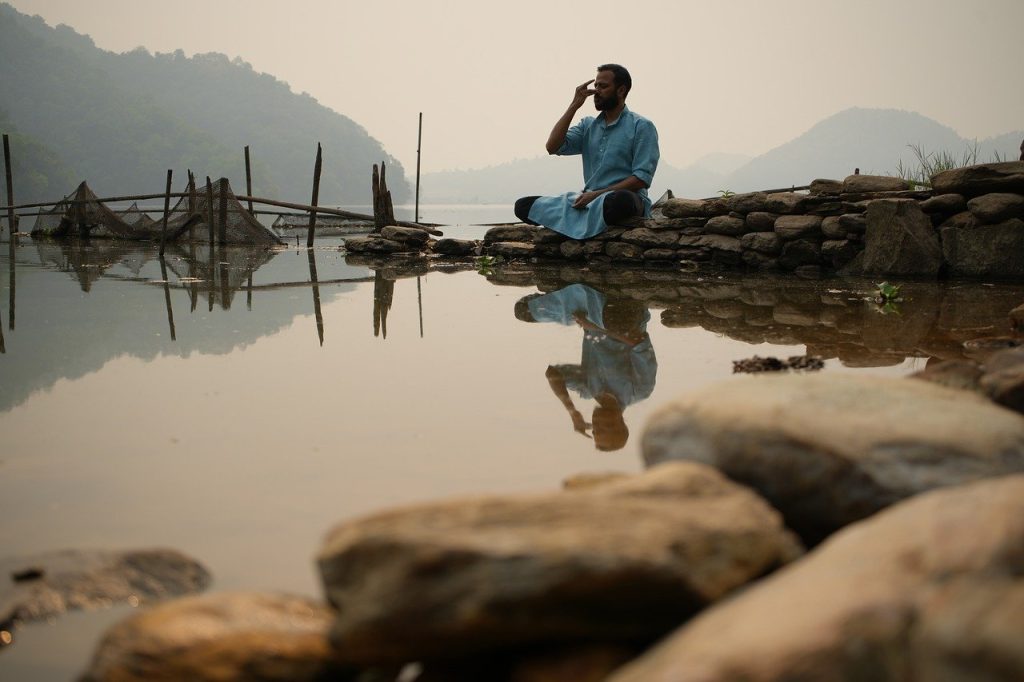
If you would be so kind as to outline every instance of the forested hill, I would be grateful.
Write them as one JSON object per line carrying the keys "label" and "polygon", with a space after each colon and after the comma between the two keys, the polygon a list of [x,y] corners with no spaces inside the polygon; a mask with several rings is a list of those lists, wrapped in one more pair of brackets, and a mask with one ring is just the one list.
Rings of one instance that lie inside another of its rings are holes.
{"label": "forested hill", "polygon": [[[397,204],[411,195],[401,167],[358,123],[322,105],[309,95],[293,93],[287,83],[255,70],[246,62],[215,53],[187,57],[181,52],[153,55],[141,48],[121,55],[99,49],[89,38],[66,26],[50,27],[40,18],[23,15],[5,3],[0,8],[0,122],[18,133],[21,144],[13,144],[16,164],[34,170],[34,181],[17,173],[15,180],[16,200],[55,199],[84,178],[100,195],[162,192],[166,169],[173,168],[180,188],[189,167],[200,176],[228,176],[237,192],[244,190],[244,145],[252,148],[254,193],[304,203],[309,201],[316,144],[323,143],[324,167],[320,190],[320,204],[369,203],[369,177],[372,164],[387,161],[389,183]],[[76,179],[70,186],[64,186],[68,174]]]}

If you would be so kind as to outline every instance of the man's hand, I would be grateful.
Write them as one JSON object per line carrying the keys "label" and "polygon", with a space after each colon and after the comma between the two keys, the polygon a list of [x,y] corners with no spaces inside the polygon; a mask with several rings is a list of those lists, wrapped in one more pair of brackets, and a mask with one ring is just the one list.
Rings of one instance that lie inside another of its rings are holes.
{"label": "man's hand", "polygon": [[595,82],[593,78],[577,87],[571,105],[571,106],[575,111],[582,107],[588,97],[596,93],[596,90],[588,87],[591,84]]}
{"label": "man's hand", "polygon": [[583,209],[604,192],[592,191],[584,191],[579,194],[573,204],[573,208],[579,209]]}

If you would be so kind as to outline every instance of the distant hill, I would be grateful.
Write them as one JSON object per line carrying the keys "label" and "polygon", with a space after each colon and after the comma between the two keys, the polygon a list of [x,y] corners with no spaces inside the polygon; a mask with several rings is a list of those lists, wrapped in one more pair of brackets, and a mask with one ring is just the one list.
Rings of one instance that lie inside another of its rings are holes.
{"label": "distant hill", "polygon": [[[858,168],[864,173],[895,174],[900,162],[906,168],[917,168],[917,159],[909,145],[916,145],[926,153],[948,152],[959,158],[969,149],[977,149],[977,162],[992,161],[997,153],[1002,158],[1017,159],[1024,131],[1016,131],[984,140],[966,140],[952,129],[918,113],[888,109],[850,108],[823,120],[798,137],[755,158],[732,154],[710,154],[683,168],[673,167],[663,156],[650,191],[655,199],[669,188],[678,196],[695,198],[714,196],[722,189],[737,192],[805,185],[815,178],[844,178]],[[450,171],[423,175],[422,183],[424,201],[439,203],[511,203],[517,197],[532,194],[554,194],[576,188],[582,181],[580,161],[571,157],[538,157],[475,170]]]}
{"label": "distant hill", "polygon": [[[141,48],[121,55],[98,49],[91,39],[66,26],[50,27],[39,17],[26,16],[0,3],[0,90],[5,94],[3,105],[13,127],[52,150],[62,165],[103,195],[161,191],[166,168],[174,168],[180,186],[189,167],[200,175],[228,176],[238,192],[244,187],[243,146],[250,145],[254,163],[254,192],[294,201],[309,201],[316,142],[324,145],[324,171],[319,196],[322,204],[367,203],[371,164],[387,160],[389,184],[398,203],[411,196],[402,168],[363,128],[350,119],[319,104],[313,97],[293,93],[287,84],[270,75],[255,72],[249,64],[214,53],[187,58],[182,52],[152,55]],[[15,198],[28,200],[36,190],[16,178]],[[42,199],[56,198],[50,181]],[[74,185],[57,189],[57,195],[70,191]]]}
{"label": "distant hill", "polygon": [[[850,108],[826,118],[798,137],[755,158],[723,179],[724,187],[736,192],[807,184],[815,178],[843,179],[858,167],[863,174],[895,174],[900,163],[906,168],[918,168],[918,163],[911,145],[915,145],[927,154],[945,151],[959,158],[969,149],[974,149],[975,141],[963,138],[952,129],[918,113],[891,109]],[[977,162],[991,161],[997,151],[1004,157],[1018,149],[1023,132],[1017,131],[986,140],[977,141]]]}

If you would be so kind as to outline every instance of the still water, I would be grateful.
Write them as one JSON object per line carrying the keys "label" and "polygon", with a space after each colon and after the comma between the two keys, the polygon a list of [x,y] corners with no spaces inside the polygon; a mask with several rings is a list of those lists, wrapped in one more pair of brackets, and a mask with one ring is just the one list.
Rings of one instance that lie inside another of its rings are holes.
{"label": "still water", "polygon": [[[903,375],[924,367],[929,358],[963,357],[963,340],[1006,332],[1008,311],[1024,300],[1024,288],[983,283],[905,284],[902,308],[883,312],[868,300],[874,285],[863,280],[811,280],[708,272],[679,273],[502,264],[481,271],[472,261],[441,269],[422,262],[386,263],[346,256],[338,239],[319,240],[316,248],[196,250],[171,246],[162,265],[155,247],[106,243],[72,245],[23,239],[10,260],[6,242],[0,250],[0,559],[66,548],[177,548],[202,562],[213,574],[212,590],[257,589],[320,595],[313,559],[323,535],[334,523],[384,507],[454,495],[556,489],[565,477],[585,471],[641,471],[640,434],[650,413],[682,392],[732,376],[733,359],[813,353],[827,359],[824,371]],[[82,670],[102,629],[128,612],[123,606],[106,612],[77,613],[17,629],[15,643],[0,651],[0,679],[69,679]],[[459,226],[445,232],[459,237],[481,237],[484,228]]]}

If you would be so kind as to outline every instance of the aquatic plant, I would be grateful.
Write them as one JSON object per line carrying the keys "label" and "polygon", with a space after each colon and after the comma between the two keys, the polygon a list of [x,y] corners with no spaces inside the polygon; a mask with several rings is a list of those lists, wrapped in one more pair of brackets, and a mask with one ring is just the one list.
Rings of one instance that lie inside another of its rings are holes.
{"label": "aquatic plant", "polygon": [[902,302],[904,298],[899,294],[902,286],[885,282],[876,284],[877,288],[874,301],[878,307],[878,312],[885,314],[900,314],[898,303]]}

